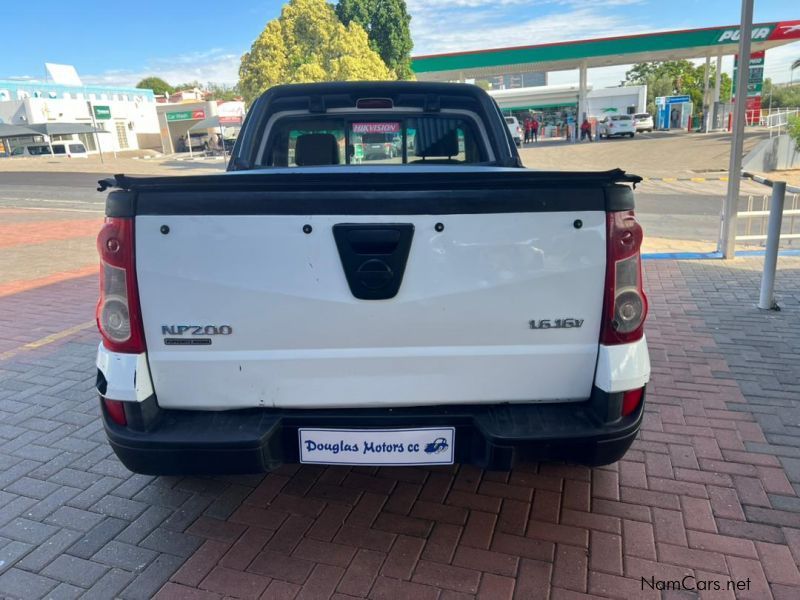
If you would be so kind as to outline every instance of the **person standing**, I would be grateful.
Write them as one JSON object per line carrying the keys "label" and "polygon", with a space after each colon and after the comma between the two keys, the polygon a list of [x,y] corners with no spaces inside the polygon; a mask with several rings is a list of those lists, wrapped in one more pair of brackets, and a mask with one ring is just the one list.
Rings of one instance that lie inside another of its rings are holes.
{"label": "person standing", "polygon": [[580,128],[581,132],[580,138],[582,142],[587,136],[591,143],[592,141],[591,124],[585,116]]}
{"label": "person standing", "polygon": [[532,138],[534,142],[538,142],[538,139],[539,123],[535,116],[531,122],[531,132]]}
{"label": "person standing", "polygon": [[526,117],[524,121],[524,142],[529,143],[531,139],[531,117]]}

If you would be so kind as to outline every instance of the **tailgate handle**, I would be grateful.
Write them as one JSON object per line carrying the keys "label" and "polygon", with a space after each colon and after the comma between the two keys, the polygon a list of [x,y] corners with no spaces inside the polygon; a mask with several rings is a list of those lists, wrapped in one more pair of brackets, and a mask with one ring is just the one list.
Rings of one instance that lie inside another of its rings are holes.
{"label": "tailgate handle", "polygon": [[409,223],[393,224],[353,224],[343,223],[334,225],[333,232],[342,265],[351,293],[357,298],[367,300],[391,299],[398,293],[403,277],[414,231],[414,225]]}
{"label": "tailgate handle", "polygon": [[347,232],[347,239],[351,247],[355,253],[366,255],[391,255],[397,248],[401,235],[399,229],[354,229]]}

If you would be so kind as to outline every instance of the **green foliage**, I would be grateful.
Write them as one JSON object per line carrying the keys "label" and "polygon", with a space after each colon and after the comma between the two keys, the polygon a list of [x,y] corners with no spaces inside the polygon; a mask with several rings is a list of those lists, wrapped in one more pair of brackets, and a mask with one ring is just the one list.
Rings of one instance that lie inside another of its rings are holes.
{"label": "green foliage", "polygon": [[[648,86],[647,95],[648,112],[655,113],[655,98],[660,96],[679,95],[689,95],[694,105],[694,113],[700,113],[703,108],[704,76],[705,64],[696,66],[688,60],[641,63],[634,65],[626,74],[625,84],[640,85],[644,84]],[[720,100],[725,101],[730,100],[732,82],[727,73],[721,73]],[[709,69],[710,93],[713,93],[716,67],[713,63]]]}
{"label": "green foliage", "polygon": [[223,84],[217,84],[209,82],[205,87],[206,96],[206,100],[217,101],[231,101],[241,97],[237,86],[230,87]]}
{"label": "green foliage", "polygon": [[788,128],[787,132],[791,139],[795,142],[795,146],[798,152],[800,152],[800,116],[794,115],[796,116],[789,117],[788,124]]}
{"label": "green foliage", "polygon": [[192,90],[196,88],[201,90],[204,89],[204,85],[197,80],[193,80],[193,81],[181,83],[174,86],[173,91],[177,92],[184,90]]}
{"label": "green foliage", "polygon": [[410,53],[413,46],[410,31],[410,17],[407,11],[405,0],[339,0],[336,9],[336,13],[344,25],[354,22],[362,26],[368,35],[371,48],[380,55],[384,62],[395,74],[398,79],[412,79]]}
{"label": "green foliage", "polygon": [[332,6],[321,0],[290,0],[283,8],[280,17],[269,22],[264,30],[253,43],[249,52],[242,57],[239,72],[239,91],[249,103],[271,86],[286,83],[355,80],[380,80],[395,79],[394,73],[388,69],[378,54],[370,48],[367,32],[357,23],[352,22],[345,26],[337,17]]}
{"label": "green foliage", "polygon": [[172,93],[175,89],[165,81],[158,77],[152,76],[143,79],[137,83],[135,87],[139,89],[149,89],[158,95],[163,95],[166,93]]}
{"label": "green foliage", "polygon": [[776,86],[772,82],[768,77],[764,82],[762,89],[762,106],[765,108],[769,107],[776,108],[795,108],[800,107],[800,84]]}

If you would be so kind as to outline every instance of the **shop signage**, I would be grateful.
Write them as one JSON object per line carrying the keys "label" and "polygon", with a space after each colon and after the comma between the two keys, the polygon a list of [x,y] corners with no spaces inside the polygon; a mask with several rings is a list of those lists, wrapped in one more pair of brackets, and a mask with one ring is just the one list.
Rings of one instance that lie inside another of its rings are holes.
{"label": "shop signage", "polygon": [[167,121],[175,121],[196,120],[205,118],[205,111],[201,109],[197,110],[191,110],[170,112],[166,113]]}
{"label": "shop signage", "polygon": [[[764,73],[765,51],[759,51],[750,54],[748,81],[747,94],[748,97],[761,96],[763,85]],[[735,97],[736,91],[736,86],[738,66],[738,56],[735,57],[733,76],[733,94]]]}
{"label": "shop signage", "polygon": [[109,106],[101,105],[95,105],[93,108],[95,118],[98,120],[107,120],[111,119],[111,111]]}
{"label": "shop signage", "polygon": [[[737,27],[736,29],[727,29],[723,31],[717,39],[717,43],[734,43],[739,41],[740,37],[740,31]],[[768,39],[773,29],[772,25],[771,26],[757,27],[752,29],[751,38],[754,41],[760,41]]]}

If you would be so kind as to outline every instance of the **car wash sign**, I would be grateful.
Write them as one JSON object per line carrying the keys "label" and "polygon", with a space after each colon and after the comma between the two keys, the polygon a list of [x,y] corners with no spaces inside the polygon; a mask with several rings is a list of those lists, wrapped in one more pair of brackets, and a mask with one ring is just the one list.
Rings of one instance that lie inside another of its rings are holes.
{"label": "car wash sign", "polygon": [[205,111],[201,109],[196,110],[190,110],[170,112],[166,113],[167,121],[171,122],[176,121],[197,120],[205,118]]}

